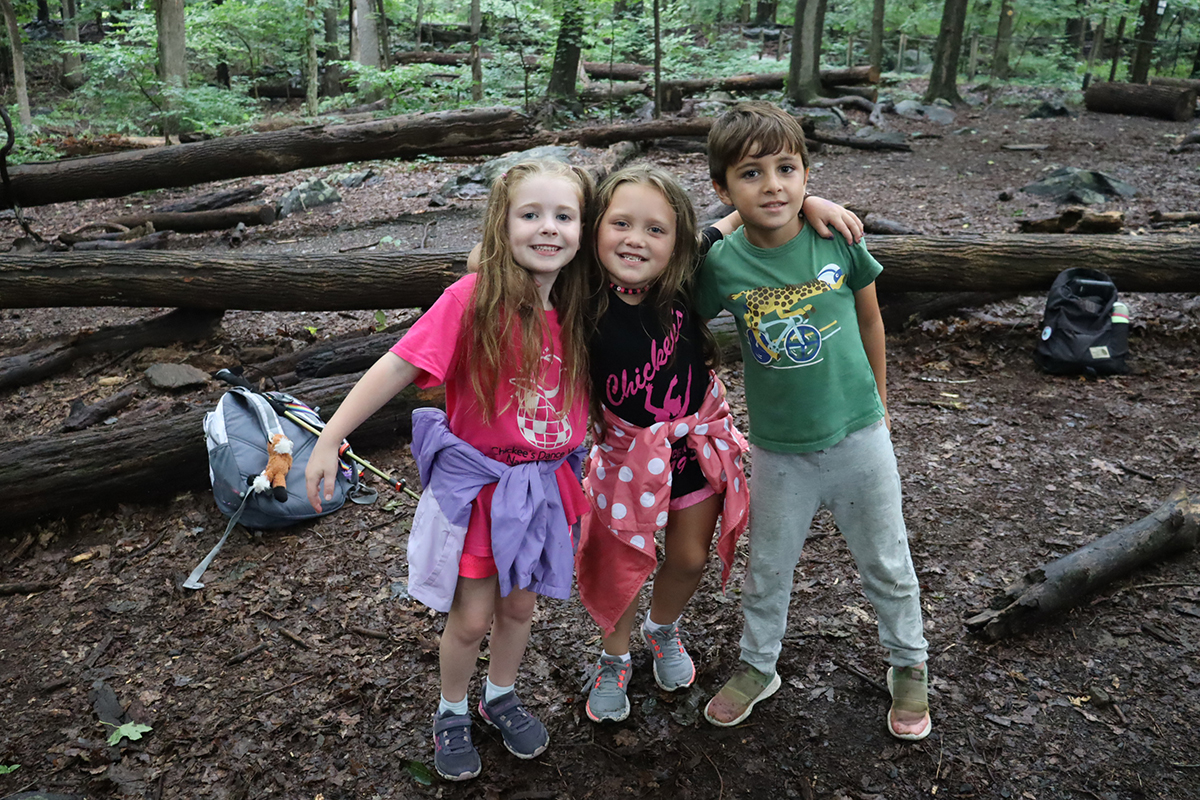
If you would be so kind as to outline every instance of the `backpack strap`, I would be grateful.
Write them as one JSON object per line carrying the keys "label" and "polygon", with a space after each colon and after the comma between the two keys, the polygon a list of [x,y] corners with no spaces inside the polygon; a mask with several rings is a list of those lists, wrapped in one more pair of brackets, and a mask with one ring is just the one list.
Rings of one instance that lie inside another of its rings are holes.
{"label": "backpack strap", "polygon": [[224,533],[218,542],[201,562],[197,565],[183,584],[183,588],[194,589],[204,589],[204,584],[199,581],[216,556],[220,552],[230,533],[239,521],[245,509],[247,502],[255,493],[248,488],[244,494],[242,502],[230,518]]}
{"label": "backpack strap", "polygon": [[283,435],[283,430],[276,412],[266,398],[257,393],[239,386],[234,386],[229,391],[235,393],[245,400],[249,407],[253,410],[268,441],[276,434]]}

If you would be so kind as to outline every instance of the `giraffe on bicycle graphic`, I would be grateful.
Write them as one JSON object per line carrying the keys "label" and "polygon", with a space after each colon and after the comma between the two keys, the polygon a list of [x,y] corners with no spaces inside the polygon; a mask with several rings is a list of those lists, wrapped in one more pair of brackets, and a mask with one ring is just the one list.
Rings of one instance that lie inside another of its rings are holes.
{"label": "giraffe on bicycle graphic", "polygon": [[[803,300],[841,288],[845,280],[845,271],[836,264],[828,264],[821,270],[816,279],[799,284],[781,287],[760,287],[733,294],[730,299],[742,299],[746,310],[743,315],[752,356],[762,365],[780,360],[781,354],[797,365],[809,363],[816,358],[821,346],[821,330],[808,323],[813,304],[800,304]],[[772,313],[776,315],[775,319],[763,323],[763,318]]]}

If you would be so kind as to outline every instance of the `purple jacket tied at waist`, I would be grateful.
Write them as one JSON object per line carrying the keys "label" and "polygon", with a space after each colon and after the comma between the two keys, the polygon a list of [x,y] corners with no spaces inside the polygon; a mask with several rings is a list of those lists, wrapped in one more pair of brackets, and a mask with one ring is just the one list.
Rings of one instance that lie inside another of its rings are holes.
{"label": "purple jacket tied at waist", "polygon": [[507,596],[515,586],[559,599],[569,599],[572,585],[574,555],[570,530],[555,474],[565,461],[578,477],[585,449],[581,447],[563,459],[509,466],[488,457],[450,432],[445,413],[437,408],[414,409],[412,449],[424,488],[413,522],[408,544],[409,592],[415,598],[438,611],[448,611],[453,598],[472,502],[483,486],[497,483],[491,506],[492,547],[502,596]]}

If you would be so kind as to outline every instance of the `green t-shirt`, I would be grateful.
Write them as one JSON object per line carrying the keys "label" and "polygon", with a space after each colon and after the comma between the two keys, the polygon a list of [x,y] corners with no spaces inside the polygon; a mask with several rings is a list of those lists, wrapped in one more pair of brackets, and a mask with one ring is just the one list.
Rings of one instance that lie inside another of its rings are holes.
{"label": "green t-shirt", "polygon": [[807,223],[796,237],[780,247],[765,250],[747,242],[742,228],[713,246],[701,268],[695,293],[697,312],[701,318],[712,318],[725,307],[736,319],[744,362],[745,392],[750,422],[749,439],[756,445],[779,452],[813,452],[829,448],[849,434],[881,419],[885,413],[860,336],[853,293],[871,284],[883,269],[862,243],[849,247],[839,234],[831,240],[821,239]]}

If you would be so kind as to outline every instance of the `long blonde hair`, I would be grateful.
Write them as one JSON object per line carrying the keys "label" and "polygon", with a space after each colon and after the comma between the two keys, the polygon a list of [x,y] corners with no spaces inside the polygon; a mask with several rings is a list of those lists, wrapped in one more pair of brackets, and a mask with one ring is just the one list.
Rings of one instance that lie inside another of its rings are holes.
{"label": "long blonde hair", "polygon": [[[466,316],[468,324],[464,326],[468,377],[484,422],[490,422],[507,406],[496,408],[496,388],[500,375],[513,364],[513,340],[520,340],[516,371],[520,383],[534,386],[541,373],[541,357],[550,337],[534,277],[514,260],[508,233],[508,213],[513,192],[523,181],[540,176],[560,178],[577,188],[581,214],[586,215],[594,196],[594,182],[586,171],[557,161],[529,161],[511,167],[493,182],[483,223],[483,238],[477,282]],[[574,259],[557,275],[549,299],[557,314],[561,332],[564,393],[563,414],[572,406],[578,393],[587,390],[587,360],[584,318],[588,249],[582,246]],[[588,228],[581,223],[581,236]]]}
{"label": "long blonde hair", "polygon": [[[652,282],[645,300],[654,310],[664,333],[669,328],[672,315],[678,303],[682,303],[694,315],[693,293],[699,255],[696,214],[692,202],[683,188],[671,174],[652,165],[640,164],[622,169],[607,177],[597,190],[594,208],[589,214],[588,234],[592,261],[590,287],[591,302],[587,311],[589,337],[594,334],[610,303],[609,277],[600,260],[597,244],[600,226],[617,190],[626,183],[651,187],[661,194],[675,215],[673,250],[666,267]],[[700,325],[702,341],[698,343],[708,366],[715,369],[719,364],[719,349],[715,339],[706,326]],[[590,399],[590,415],[602,438],[606,433],[600,392],[594,391]]]}

